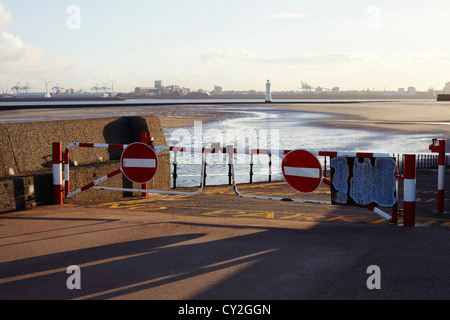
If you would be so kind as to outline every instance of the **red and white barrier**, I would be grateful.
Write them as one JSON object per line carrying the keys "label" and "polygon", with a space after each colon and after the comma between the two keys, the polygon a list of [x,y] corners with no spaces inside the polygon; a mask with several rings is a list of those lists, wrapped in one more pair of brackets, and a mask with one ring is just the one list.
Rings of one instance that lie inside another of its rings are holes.
{"label": "red and white barrier", "polygon": [[396,181],[396,196],[395,194],[396,199],[396,203],[392,208],[392,215],[391,222],[396,224],[397,222],[398,224],[399,206],[399,196],[398,192],[399,188],[399,179],[403,177],[399,174],[398,163],[398,159],[396,159],[395,175]]}
{"label": "red and white barrier", "polygon": [[[193,192],[168,191],[162,190],[146,190],[146,184],[142,184],[143,189],[119,188],[97,186],[98,184],[121,173],[122,173],[122,167],[70,193],[70,184],[69,180],[70,174],[70,149],[74,147],[85,148],[102,148],[126,150],[131,145],[121,144],[107,144],[85,143],[71,143],[66,147],[64,158],[65,182],[64,194],[66,198],[70,198],[82,192],[90,189],[107,190],[131,192],[141,192],[141,194],[154,193],[172,194],[181,195],[195,195],[199,193],[203,190],[204,164],[205,160],[205,156],[201,157],[203,158],[200,182],[200,186],[199,189]],[[156,147],[151,146],[154,150],[158,152]]]}
{"label": "red and white barrier", "polygon": [[[283,197],[285,198],[277,197],[264,196],[252,195],[248,195],[240,193],[238,189],[236,184],[235,173],[234,158],[234,154],[240,153],[236,149],[231,147],[227,147],[227,148],[222,149],[228,152],[229,158],[229,162],[231,166],[233,190],[239,196],[243,198],[247,198],[267,200],[285,201],[296,202],[315,204],[331,204],[331,201],[327,201],[311,200],[291,198]],[[282,154],[286,155],[290,152],[278,151],[277,149],[276,154]],[[240,152],[246,152],[245,149]],[[256,151],[260,149],[252,149]],[[263,154],[262,152],[257,154]],[[322,175],[320,178],[322,179]]]}
{"label": "red and white barrier", "polygon": [[[216,143],[214,147],[204,147],[200,148],[190,147],[161,146],[155,146],[155,149],[158,153],[166,150],[176,152],[199,153],[227,153],[231,152],[235,154],[268,154],[277,155],[282,158],[294,150],[284,149],[261,149],[239,148],[228,147],[222,148],[218,147]],[[317,156],[327,156],[358,157],[378,158],[385,157],[391,157],[390,155],[383,153],[374,153],[352,152],[324,151],[318,151],[308,150],[312,153]]]}
{"label": "red and white barrier", "polygon": [[[118,169],[114,171],[90,183],[72,192],[67,194],[67,198],[69,198],[84,191],[88,190],[92,188],[95,188],[95,186],[102,182],[119,174],[123,172],[122,171],[121,169]],[[67,192],[69,191],[68,189]]]}
{"label": "red and white barrier", "polygon": [[[74,147],[87,148],[100,148],[115,149],[124,150],[129,145],[117,144],[107,144],[85,143],[70,143],[66,148],[64,154],[64,174],[65,180],[64,193],[66,198],[69,198],[70,191],[70,164],[69,166],[70,160],[70,149]],[[87,190],[88,189],[83,189],[79,192]],[[70,195],[73,196],[74,194]]]}
{"label": "red and white barrier", "polygon": [[366,207],[373,212],[377,214],[388,221],[390,221],[394,223],[393,219],[394,218],[380,209],[376,207],[370,206]]}
{"label": "red and white barrier", "polygon": [[58,205],[63,205],[63,197],[62,190],[63,192],[62,181],[62,159],[61,146],[61,142],[53,142],[53,158],[52,162],[53,170],[53,195],[54,203]]}
{"label": "red and white barrier", "polygon": [[444,213],[444,195],[445,189],[444,185],[445,177],[445,150],[446,152],[445,144],[446,140],[441,140],[433,139],[433,144],[428,148],[433,152],[439,153],[438,160],[438,189],[437,202],[438,200],[437,209],[437,213]]}
{"label": "red and white barrier", "polygon": [[407,227],[415,226],[415,219],[416,197],[416,155],[405,155],[404,160],[404,211],[403,215],[404,219],[404,226],[409,226]]}
{"label": "red and white barrier", "polygon": [[[150,146],[158,154],[164,151],[198,153],[203,153],[202,160],[200,182],[200,186],[198,190],[194,192],[188,192],[156,190],[146,190],[146,185],[142,184],[142,189],[136,189],[105,187],[98,186],[98,184],[123,172],[122,167],[70,193],[70,161],[69,157],[71,148],[77,147],[82,148],[102,148],[126,150],[130,145],[122,144],[73,143],[69,144],[65,150],[63,162],[61,158],[61,143],[54,143],[54,157],[53,161],[54,165],[54,193],[55,203],[62,204],[63,200],[62,194],[63,190],[62,185],[62,163],[64,163],[65,178],[64,191],[65,197],[69,198],[89,189],[109,190],[148,193],[180,194],[185,195],[196,195],[202,191],[204,184],[206,154],[211,153],[225,153],[229,155],[233,181],[233,188],[236,194],[245,198],[266,199],[307,203],[322,204],[332,204],[332,201],[323,201],[300,199],[258,196],[254,195],[247,195],[240,193],[236,185],[233,159],[235,154],[272,154],[284,159],[292,150],[264,149],[240,149],[229,146],[222,148],[217,144],[213,144],[213,146],[208,148],[176,147],[172,146]],[[415,215],[415,156],[413,156],[414,165],[405,164],[405,171],[413,170],[413,173],[407,178],[405,173],[405,226],[414,223]],[[331,151],[308,151],[316,156],[380,158],[388,157],[392,158],[389,154],[379,153],[343,152]],[[389,221],[395,222],[390,215],[375,207],[368,207],[368,209],[379,215]],[[320,176],[322,182],[331,185],[330,181],[324,177]],[[406,159],[410,159],[408,155]]]}
{"label": "red and white barrier", "polygon": [[[305,152],[302,150],[278,150],[256,149],[244,149],[238,150],[231,147],[221,149],[223,152],[227,152],[229,155],[229,161],[232,171],[232,179],[233,189],[238,196],[245,198],[259,199],[266,200],[287,201],[304,203],[317,204],[332,205],[331,201],[310,200],[284,197],[285,198],[277,197],[241,194],[238,189],[236,184],[234,167],[233,154],[238,153],[255,154],[276,154],[283,158],[288,154],[295,151],[300,151]],[[346,152],[314,151],[308,151],[312,154],[322,156],[331,156],[354,157],[392,157],[388,154],[374,153]],[[368,206],[367,208],[388,221],[393,222],[392,217],[377,207]],[[322,182],[331,187],[331,181],[320,174],[318,177],[314,176],[314,178],[319,178],[321,183]],[[288,181],[288,182],[295,190],[301,191],[301,189],[297,188]]]}

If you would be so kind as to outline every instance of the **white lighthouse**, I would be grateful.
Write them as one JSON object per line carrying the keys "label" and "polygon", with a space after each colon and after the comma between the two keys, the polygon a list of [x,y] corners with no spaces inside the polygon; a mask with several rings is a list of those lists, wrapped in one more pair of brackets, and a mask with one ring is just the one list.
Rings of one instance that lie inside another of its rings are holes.
{"label": "white lighthouse", "polygon": [[269,80],[267,80],[266,85],[266,96],[265,101],[266,103],[270,103],[272,102],[271,91],[271,85]]}

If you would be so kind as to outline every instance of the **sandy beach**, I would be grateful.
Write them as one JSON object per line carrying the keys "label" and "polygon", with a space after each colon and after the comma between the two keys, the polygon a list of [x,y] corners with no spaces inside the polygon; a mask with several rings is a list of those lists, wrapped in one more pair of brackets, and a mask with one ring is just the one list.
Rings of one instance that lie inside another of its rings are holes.
{"label": "sandy beach", "polygon": [[[294,104],[276,104],[278,103],[255,105],[284,110],[314,113],[325,113],[333,116],[325,121],[315,121],[311,124],[318,126],[359,129],[393,132],[430,133],[443,134],[447,140],[450,139],[450,102],[422,101],[401,101],[397,102],[380,102],[348,103],[316,103]],[[225,116],[220,113],[209,112],[204,114],[200,117],[193,113],[191,117],[160,117],[161,122],[163,127],[168,128],[173,127],[192,126],[195,121],[208,121],[218,119]],[[250,111],[254,105],[244,106]],[[239,105],[232,107],[238,109],[244,107]],[[183,105],[179,107],[183,110]]]}
{"label": "sandy beach", "polygon": [[450,140],[450,102],[424,101],[412,101],[373,102],[351,103],[347,102],[331,103],[306,103],[288,104],[284,103],[238,104],[226,104],[227,110],[223,110],[223,104],[207,105],[180,105],[141,107],[130,106],[126,107],[73,108],[0,111],[0,122],[13,120],[38,121],[42,119],[55,119],[79,117],[103,117],[133,115],[155,115],[161,120],[162,128],[185,127],[193,126],[195,121],[205,122],[229,118],[235,115],[234,111],[251,111],[259,107],[304,112],[326,113],[333,116],[323,121],[315,121],[312,125],[345,128],[359,128],[369,130],[383,130],[389,132],[437,133],[445,135]]}
{"label": "sandy beach", "polygon": [[282,109],[309,112],[315,112],[333,114],[334,116],[332,120],[322,121],[318,125],[339,127],[344,128],[363,128],[373,130],[377,130],[430,133],[437,133],[446,134],[447,139],[450,138],[450,102],[433,102],[409,101],[407,102],[384,102],[364,103],[330,104],[315,104],[277,105],[276,107]]}

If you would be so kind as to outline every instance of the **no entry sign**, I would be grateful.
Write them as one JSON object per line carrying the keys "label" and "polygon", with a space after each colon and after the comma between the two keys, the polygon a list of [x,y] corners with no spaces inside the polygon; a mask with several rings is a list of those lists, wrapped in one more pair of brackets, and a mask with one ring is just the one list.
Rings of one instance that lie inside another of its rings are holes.
{"label": "no entry sign", "polygon": [[157,171],[158,167],[158,159],[156,154],[154,150],[149,146],[143,143],[138,142],[129,145],[123,152],[121,158],[121,168],[124,175],[131,181],[136,183],[143,184],[148,182],[153,179]]}
{"label": "no entry sign", "polygon": [[305,193],[312,193],[318,189],[322,181],[322,170],[321,165],[316,156],[308,151],[302,150],[295,150],[288,153],[285,157],[282,163],[282,170],[284,178],[291,187],[300,192]]}

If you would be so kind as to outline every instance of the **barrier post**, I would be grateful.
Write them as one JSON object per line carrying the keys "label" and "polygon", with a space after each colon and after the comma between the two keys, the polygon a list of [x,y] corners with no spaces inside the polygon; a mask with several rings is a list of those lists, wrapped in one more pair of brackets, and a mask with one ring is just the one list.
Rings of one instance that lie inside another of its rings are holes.
{"label": "barrier post", "polygon": [[396,202],[394,206],[392,208],[392,215],[391,222],[396,224],[397,222],[398,224],[398,212],[399,212],[398,208],[399,204],[398,205],[399,197],[398,193],[399,187],[399,180],[400,176],[398,168],[398,158],[395,158],[395,171],[396,189],[395,187],[396,193]]}
{"label": "barrier post", "polygon": [[[153,146],[153,144],[154,138],[150,136],[151,135],[147,132],[141,132],[141,142],[147,144],[151,146]],[[147,190],[149,184],[145,183],[141,185],[142,190]],[[149,195],[145,192],[142,192],[140,196],[145,198]]]}
{"label": "barrier post", "polygon": [[176,151],[174,151],[173,171],[173,189],[176,189],[177,187],[177,178],[178,176],[177,171],[178,161],[177,156],[178,152]]}
{"label": "barrier post", "polygon": [[444,195],[445,167],[446,163],[445,148],[445,140],[441,140],[433,139],[433,144],[428,147],[431,151],[439,154],[438,159],[438,194],[437,201],[438,199],[437,209],[437,213],[444,213]]}
{"label": "barrier post", "polygon": [[404,155],[404,226],[409,227],[415,226],[415,218],[416,196],[416,155],[411,155],[407,154],[409,155]]}
{"label": "barrier post", "polygon": [[54,142],[52,147],[53,149],[53,158],[52,162],[53,166],[53,194],[54,204],[59,205],[63,205],[63,198],[62,175],[62,151],[61,142]]}

